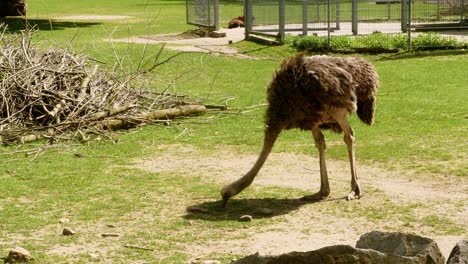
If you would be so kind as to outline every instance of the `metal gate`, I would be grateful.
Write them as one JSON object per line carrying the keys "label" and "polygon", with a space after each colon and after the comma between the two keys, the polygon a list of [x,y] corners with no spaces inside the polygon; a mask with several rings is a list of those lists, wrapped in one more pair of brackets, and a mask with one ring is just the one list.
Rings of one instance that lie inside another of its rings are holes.
{"label": "metal gate", "polygon": [[278,37],[282,43],[285,37],[286,32],[301,32],[304,36],[308,34],[308,31],[331,30],[339,30],[340,26],[340,0],[249,0],[245,0],[244,12],[246,20],[246,37],[253,35],[261,35]]}
{"label": "metal gate", "polygon": [[419,31],[449,30],[460,29],[468,29],[468,0],[403,0],[402,3],[402,25],[407,20],[408,29]]}
{"label": "metal gate", "polygon": [[213,30],[217,30],[219,26],[219,17],[218,0],[186,0],[186,23],[189,24],[210,29]]}

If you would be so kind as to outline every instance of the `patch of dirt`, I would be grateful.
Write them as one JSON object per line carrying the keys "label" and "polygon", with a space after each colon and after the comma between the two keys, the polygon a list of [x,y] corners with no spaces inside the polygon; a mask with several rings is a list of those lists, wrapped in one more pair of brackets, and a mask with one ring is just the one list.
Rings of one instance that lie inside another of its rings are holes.
{"label": "patch of dirt", "polygon": [[239,54],[237,49],[229,45],[229,44],[238,42],[244,40],[245,36],[245,28],[235,28],[233,29],[221,29],[216,32],[227,34],[226,37],[220,37],[216,38],[212,37],[203,37],[191,32],[186,32],[175,34],[166,34],[130,37],[123,39],[105,39],[108,41],[130,43],[157,44],[166,43],[166,48],[174,50],[189,52],[196,52],[211,53],[216,55],[220,54],[228,56],[234,56],[247,59],[257,59],[243,54]]}
{"label": "patch of dirt", "polygon": [[[172,145],[158,147],[164,152],[147,159],[135,161],[133,167],[152,172],[175,172],[182,176],[207,176],[221,183],[226,183],[236,180],[251,168],[259,155],[234,153],[232,149],[219,148],[210,155],[201,154],[200,151],[186,146]],[[401,171],[388,171],[379,167],[362,165],[358,164],[358,175],[365,175],[360,179],[364,185],[370,185],[383,191],[388,195],[394,198],[406,201],[438,201],[442,199],[468,199],[468,184],[459,179],[433,175],[433,181],[427,181],[417,176],[411,179]],[[302,154],[286,153],[272,153],[268,158],[264,166],[255,180],[255,184],[266,186],[276,186],[289,187],[302,190],[318,190],[320,185],[320,171],[318,158]],[[349,188],[350,171],[348,162],[328,159],[327,168],[332,191],[338,187],[338,191],[345,191],[342,195],[344,197]],[[449,184],[440,184],[441,181]]]}
{"label": "patch of dirt", "polygon": [[[276,216],[272,218],[272,223],[265,228],[240,231],[235,232],[246,232],[247,239],[225,239],[199,244],[195,243],[185,245],[187,252],[197,257],[218,253],[251,254],[257,252],[261,254],[278,254],[293,251],[308,251],[335,244],[348,244],[354,246],[359,236],[372,230],[390,229],[396,231],[415,233],[432,238],[437,242],[443,254],[447,257],[456,242],[463,238],[463,234],[453,236],[432,234],[433,229],[416,223],[406,227],[404,223],[395,223],[393,218],[371,222],[364,217],[347,218],[340,211],[333,215],[313,207],[303,206],[296,210],[280,216],[280,223],[275,223]],[[452,178],[441,175],[415,175],[410,172],[390,171],[380,167],[358,164],[357,169],[365,195],[361,200],[349,202],[343,200],[350,188],[350,175],[348,162],[328,159],[327,165],[332,192],[330,200],[322,207],[333,208],[338,203],[358,203],[357,207],[373,208],[373,203],[378,204],[389,198],[396,206],[419,204],[417,214],[422,216],[441,214],[466,230],[468,221],[464,213],[468,207],[468,184],[460,178]],[[202,177],[222,185],[236,180],[251,168],[258,155],[241,154],[232,148],[218,147],[209,153],[184,145],[159,146],[156,155],[142,160],[135,160],[131,167],[158,173],[170,173],[182,177]],[[288,153],[272,153],[251,187],[260,186],[279,186],[316,192],[320,187],[319,164],[318,159],[307,155]],[[371,193],[366,196],[366,189]]]}

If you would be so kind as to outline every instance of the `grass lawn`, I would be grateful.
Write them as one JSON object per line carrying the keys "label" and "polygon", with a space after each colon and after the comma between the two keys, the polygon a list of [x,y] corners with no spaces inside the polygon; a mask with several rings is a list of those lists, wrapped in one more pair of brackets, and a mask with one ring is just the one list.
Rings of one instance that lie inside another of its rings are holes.
{"label": "grass lawn", "polygon": [[[267,184],[254,185],[232,202],[226,210],[220,209],[218,193],[221,186],[245,172],[243,165],[250,166],[261,147],[266,86],[283,58],[295,54],[292,48],[264,46],[248,42],[234,44],[242,53],[261,58],[253,60],[199,53],[185,53],[151,73],[151,86],[158,91],[167,88],[174,93],[188,95],[208,103],[227,104],[241,111],[210,112],[201,117],[182,119],[169,125],[153,125],[114,134],[114,141],[95,141],[85,144],[71,141],[39,155],[27,155],[28,151],[41,146],[44,142],[0,147],[0,257],[5,257],[15,245],[29,250],[38,263],[186,263],[190,258],[215,259],[228,263],[231,259],[250,253],[249,246],[261,234],[298,234],[331,239],[340,233],[352,238],[369,230],[401,231],[446,238],[468,236],[466,212],[468,133],[467,117],[468,85],[468,55],[465,51],[366,56],[375,65],[380,77],[376,122],[371,128],[364,125],[354,116],[350,117],[357,141],[358,174],[362,170],[366,196],[359,201],[347,202],[342,199],[304,205],[295,199],[314,190],[301,188],[300,182],[289,185]],[[65,45],[106,63],[103,67],[111,67],[118,56],[130,70],[142,60],[148,65],[160,48],[160,44],[146,47],[142,44],[111,44],[103,39],[183,32],[193,28],[185,24],[185,2],[172,0],[120,1],[50,1],[28,0],[28,19],[40,29],[35,38],[44,45]],[[274,151],[271,174],[280,176],[290,166],[282,163],[286,158],[299,161],[318,156],[310,134],[299,131],[287,131],[281,135]],[[334,172],[329,176],[336,195],[345,194],[349,185],[346,149],[341,136],[327,133],[327,157]],[[129,17],[117,20],[80,20],[60,17],[78,15],[116,15]],[[17,32],[25,24],[21,18],[0,19],[10,25],[10,31]],[[224,3],[222,21],[227,21],[242,9],[229,10],[231,3]],[[302,165],[309,168],[313,185],[318,183],[318,163]],[[254,214],[255,221],[244,223],[237,220],[241,214]],[[77,230],[76,236],[60,236],[63,226]],[[255,211],[259,208],[271,208],[274,213],[265,216]],[[152,161],[147,169],[138,165],[142,160]],[[163,57],[173,56],[177,52],[164,49]],[[198,211],[186,213],[186,206],[197,206]],[[101,237],[105,233],[118,233],[119,237]],[[292,171],[291,180],[304,167]],[[68,218],[70,223],[58,223],[61,218]],[[236,160],[233,165],[225,165],[231,160]]]}

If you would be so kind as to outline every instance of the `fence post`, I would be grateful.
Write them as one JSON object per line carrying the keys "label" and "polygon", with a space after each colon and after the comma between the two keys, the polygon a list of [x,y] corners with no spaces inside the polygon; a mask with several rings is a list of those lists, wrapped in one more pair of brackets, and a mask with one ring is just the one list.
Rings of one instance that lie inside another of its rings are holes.
{"label": "fence post", "polygon": [[328,0],[327,3],[328,3],[327,14],[327,30],[328,44],[328,48],[332,47],[331,46],[331,0]]}
{"label": "fence post", "polygon": [[336,23],[335,21],[336,25],[336,30],[340,30],[340,0],[336,0]]}
{"label": "fence post", "polygon": [[387,15],[389,21],[391,18],[391,5],[390,0],[387,0]]}
{"label": "fence post", "polygon": [[464,0],[461,0],[461,23],[465,23],[465,17],[464,15],[465,11]]}
{"label": "fence post", "polygon": [[408,0],[401,0],[401,30],[403,33],[407,32],[408,28],[407,29],[408,23]]}
{"label": "fence post", "polygon": [[211,4],[210,0],[207,0],[207,6],[208,10],[207,11],[207,15],[208,19],[207,24],[208,27],[211,27]]}
{"label": "fence post", "polygon": [[357,0],[353,0],[352,3],[352,31],[353,35],[357,35],[358,33],[358,4]]}
{"label": "fence post", "polygon": [[317,3],[316,4],[316,19],[318,23],[320,20],[320,7],[321,3],[320,5],[320,0],[318,0],[313,2]]}
{"label": "fence post", "polygon": [[214,0],[214,22],[215,30],[218,30],[219,28],[219,0]]}
{"label": "fence post", "polygon": [[252,0],[245,0],[244,3],[244,8],[245,26],[245,39],[249,39],[249,33],[251,30],[251,25],[252,21],[251,20],[251,14],[250,9],[251,3],[250,1]]}
{"label": "fence post", "polygon": [[408,1],[407,12],[408,10],[407,17],[407,29],[406,27],[408,34],[408,50],[411,51],[412,47],[411,24],[412,23],[411,18],[411,8],[412,0],[406,0]]}
{"label": "fence post", "polygon": [[283,43],[284,43],[285,35],[285,0],[280,0],[279,3],[279,34],[280,42]]}
{"label": "fence post", "polygon": [[186,23],[190,22],[189,21],[189,0],[186,0]]}
{"label": "fence post", "polygon": [[303,36],[307,36],[308,32],[308,1],[306,0],[302,0],[302,34]]}

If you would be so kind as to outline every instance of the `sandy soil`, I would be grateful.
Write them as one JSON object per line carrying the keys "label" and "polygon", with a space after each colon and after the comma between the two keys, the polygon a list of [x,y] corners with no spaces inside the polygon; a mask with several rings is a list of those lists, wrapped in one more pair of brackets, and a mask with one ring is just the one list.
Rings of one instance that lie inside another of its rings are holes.
{"label": "sandy soil", "polygon": [[238,42],[244,40],[245,36],[244,32],[245,28],[236,28],[234,29],[221,29],[217,32],[226,34],[226,37],[221,37],[217,38],[211,37],[201,37],[190,32],[186,32],[173,34],[166,34],[142,36],[136,36],[124,39],[105,39],[108,41],[130,43],[157,44],[164,43],[168,44],[165,47],[169,49],[188,52],[200,52],[216,54],[220,54],[228,56],[234,56],[242,58],[255,59],[255,58],[238,53],[237,49],[229,44]]}
{"label": "sandy soil", "polygon": [[[187,245],[187,251],[194,255],[203,256],[215,252],[251,254],[257,252],[261,254],[276,254],[294,251],[308,251],[335,244],[348,244],[354,246],[361,234],[381,228],[390,223],[384,223],[377,225],[358,223],[366,219],[355,219],[349,224],[349,220],[336,215],[330,216],[323,212],[314,212],[312,207],[301,207],[296,211],[283,215],[286,221],[268,226],[263,230],[251,232],[248,239],[236,240],[216,241],[208,245]],[[435,204],[441,208],[421,208],[421,214],[431,214],[435,211],[443,210],[456,212],[451,220],[466,228],[468,221],[468,203],[464,203],[464,210],[451,205],[468,199],[468,184],[460,179],[447,177],[442,175],[432,175],[430,180],[425,176],[399,171],[389,171],[377,166],[358,165],[358,175],[362,175],[361,182],[363,189],[376,189],[394,202],[400,204],[420,202],[426,204]],[[132,167],[154,172],[170,172],[182,177],[202,176],[223,184],[231,182],[250,169],[256,159],[256,155],[239,154],[233,149],[219,147],[207,154],[188,146],[172,145],[159,147],[163,152],[144,160],[137,160]],[[279,186],[314,192],[320,188],[318,159],[307,155],[287,153],[272,153],[251,188],[258,186]],[[348,192],[349,186],[349,167],[347,162],[328,160],[327,164],[332,192],[330,203],[341,202]],[[437,242],[443,254],[447,257],[457,241],[462,240],[462,236],[446,236],[430,235],[428,236]],[[376,201],[368,194],[358,201],[366,206]],[[422,226],[420,235],[429,235]],[[409,229],[402,231],[415,232]]]}

